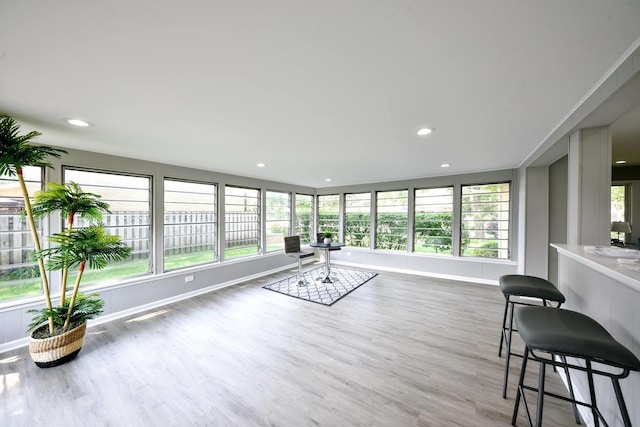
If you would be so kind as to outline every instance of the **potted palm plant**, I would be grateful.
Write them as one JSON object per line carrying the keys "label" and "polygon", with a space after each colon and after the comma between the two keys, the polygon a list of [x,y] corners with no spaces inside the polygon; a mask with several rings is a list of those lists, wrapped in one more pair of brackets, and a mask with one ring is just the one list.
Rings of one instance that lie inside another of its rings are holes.
{"label": "potted palm plant", "polygon": [[[131,248],[123,244],[118,236],[108,235],[101,224],[91,224],[87,227],[74,229],[74,219],[77,214],[91,221],[101,221],[103,212],[109,212],[108,204],[99,201],[100,195],[84,192],[76,183],[62,184],[50,183],[46,191],[35,192],[33,206],[21,175],[25,166],[52,167],[45,159],[52,155],[58,157],[66,151],[50,147],[30,145],[29,140],[41,134],[37,132],[31,132],[25,135],[18,135],[19,127],[10,116],[0,116],[0,174],[19,177],[25,205],[24,213],[28,219],[35,248],[34,253],[39,266],[45,300],[45,308],[30,310],[34,316],[29,328],[31,332],[30,351],[33,361],[40,367],[52,367],[66,362],[77,355],[83,343],[87,321],[102,313],[104,302],[95,294],[85,296],[78,292],[85,268],[103,268],[111,261],[123,260],[129,256]],[[35,225],[35,219],[46,217],[57,212],[66,217],[66,228],[62,232],[52,234],[49,239],[51,243],[50,247],[42,249]],[[61,295],[57,306],[53,306],[46,271],[62,270]],[[68,271],[77,268],[78,272],[70,298],[66,298]]]}
{"label": "potted palm plant", "polygon": [[[41,132],[33,131],[23,135],[19,135],[19,126],[11,116],[1,115],[0,120],[0,175],[17,176],[24,201],[24,208],[28,221],[32,239],[36,251],[41,249],[40,241],[32,212],[30,200],[23,174],[23,169],[28,166],[53,167],[46,159],[50,156],[58,158],[67,151],[47,146],[38,146],[30,144],[30,140],[41,135]],[[52,308],[49,286],[43,259],[39,257],[38,264],[45,301],[47,308]],[[53,319],[49,319],[49,327],[52,332],[54,328]]]}
{"label": "potted palm plant", "polygon": [[[60,212],[66,219],[66,229],[60,233],[55,233],[48,238],[53,246],[35,252],[37,259],[46,259],[46,269],[50,271],[62,270],[60,306],[29,311],[35,315],[28,329],[31,333],[30,350],[32,358],[39,367],[55,366],[73,358],[79,351],[83,342],[87,321],[101,314],[105,302],[96,294],[86,296],[79,293],[80,284],[86,268],[100,269],[106,267],[109,261],[121,261],[129,256],[131,248],[123,244],[119,237],[105,233],[104,226],[95,224],[82,228],[74,229],[74,217],[78,215],[90,221],[101,221],[103,212],[110,212],[108,204],[99,200],[99,195],[82,191],[78,184],[72,182],[67,184],[49,183],[46,191],[39,191],[34,194],[32,213],[35,218],[41,218]],[[77,268],[77,274],[70,299],[66,298],[68,273],[71,268]],[[59,349],[50,349],[52,340],[63,341],[71,351],[61,355]],[[43,321],[49,318],[54,318],[54,333],[50,333]]]}

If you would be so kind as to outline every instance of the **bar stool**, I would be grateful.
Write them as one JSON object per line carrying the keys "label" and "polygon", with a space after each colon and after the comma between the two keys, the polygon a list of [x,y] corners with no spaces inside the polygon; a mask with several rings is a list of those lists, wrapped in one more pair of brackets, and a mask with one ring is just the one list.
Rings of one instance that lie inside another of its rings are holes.
{"label": "bar stool", "polygon": [[284,241],[285,245],[284,249],[285,255],[293,258],[297,259],[298,268],[297,269],[297,286],[302,287],[307,285],[308,283],[304,278],[302,271],[302,259],[305,258],[314,256],[316,254],[314,252],[306,251],[301,250],[300,240],[300,236],[294,235],[296,236],[288,236],[284,237]]}
{"label": "bar stool", "polygon": [[[502,352],[503,344],[506,344],[506,358],[503,387],[503,398],[506,398],[509,369],[511,356],[522,357],[522,355],[517,353],[513,353],[511,349],[512,335],[514,331],[513,324],[514,305],[534,305],[533,301],[530,302],[523,298],[533,298],[539,301],[541,300],[543,305],[547,307],[547,303],[555,304],[554,308],[559,308],[565,301],[565,297],[557,288],[554,284],[545,279],[527,275],[511,274],[501,276],[499,279],[500,288],[506,300],[505,305],[502,327],[499,352],[499,357],[502,357]],[[507,327],[507,318],[509,312],[509,322]]]}
{"label": "bar stool", "polygon": [[[541,427],[542,421],[544,394],[570,402],[574,405],[586,406],[591,409],[595,424],[598,427],[600,419],[606,426],[607,423],[597,406],[593,377],[594,374],[610,377],[625,426],[632,426],[621,390],[619,380],[628,376],[631,370],[636,371],[640,370],[640,360],[624,346],[616,341],[597,321],[583,314],[569,310],[535,306],[516,308],[515,319],[516,325],[525,344],[525,348],[512,420],[512,426],[516,422],[520,401],[522,399],[529,425],[533,424],[523,390],[538,391],[537,402],[536,425]],[[576,401],[572,392],[570,399],[545,390],[545,369],[547,364],[567,369],[575,369],[587,373],[591,403]],[[528,358],[539,362],[539,382],[537,388],[523,385]],[[607,371],[594,368],[592,361],[612,368]],[[567,363],[567,357],[578,359],[575,363]]]}

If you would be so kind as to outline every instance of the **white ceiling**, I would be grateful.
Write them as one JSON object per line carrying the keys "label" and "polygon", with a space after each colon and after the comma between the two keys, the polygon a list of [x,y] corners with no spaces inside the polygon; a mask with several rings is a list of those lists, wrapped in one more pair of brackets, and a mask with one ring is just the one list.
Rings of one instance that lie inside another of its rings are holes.
{"label": "white ceiling", "polygon": [[[480,0],[328,0],[324,1],[116,0],[2,0],[0,7],[0,111],[18,118],[24,129],[44,132],[38,142],[314,187],[355,184],[518,167],[640,38],[640,0]],[[89,128],[70,128],[63,119],[77,116],[95,124]],[[418,137],[415,131],[424,126],[436,128],[430,137]],[[267,168],[256,168],[256,162],[266,162]],[[453,164],[442,170],[441,163]]]}

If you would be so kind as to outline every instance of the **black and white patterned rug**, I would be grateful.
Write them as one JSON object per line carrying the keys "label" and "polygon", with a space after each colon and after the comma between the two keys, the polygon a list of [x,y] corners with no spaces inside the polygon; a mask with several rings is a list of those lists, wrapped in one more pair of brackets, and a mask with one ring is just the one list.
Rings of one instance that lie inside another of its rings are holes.
{"label": "black and white patterned rug", "polygon": [[303,271],[303,276],[307,283],[307,286],[298,286],[296,275],[281,280],[264,286],[263,288],[304,300],[330,306],[377,275],[377,273],[348,269],[340,267],[332,267],[330,277],[334,283],[324,283],[320,280],[324,277],[324,267],[318,267],[310,270]]}

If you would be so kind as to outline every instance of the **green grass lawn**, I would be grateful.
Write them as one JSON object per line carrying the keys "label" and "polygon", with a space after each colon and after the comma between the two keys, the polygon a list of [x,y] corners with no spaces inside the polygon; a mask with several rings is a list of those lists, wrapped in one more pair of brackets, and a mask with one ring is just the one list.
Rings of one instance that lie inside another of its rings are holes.
{"label": "green grass lawn", "polygon": [[[149,259],[141,259],[120,263],[112,263],[107,268],[100,270],[86,270],[83,275],[82,284],[84,286],[101,282],[108,282],[120,279],[147,274],[150,270]],[[15,299],[40,295],[42,292],[39,278],[17,280],[0,281],[0,302]],[[168,271],[213,262],[213,253],[209,250],[196,252],[170,255],[165,258],[165,270]],[[236,247],[225,250],[225,259],[234,259],[257,254],[256,246]],[[72,288],[78,274],[72,273],[68,277],[67,287]]]}

